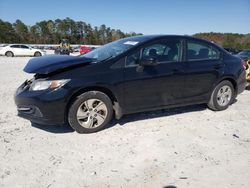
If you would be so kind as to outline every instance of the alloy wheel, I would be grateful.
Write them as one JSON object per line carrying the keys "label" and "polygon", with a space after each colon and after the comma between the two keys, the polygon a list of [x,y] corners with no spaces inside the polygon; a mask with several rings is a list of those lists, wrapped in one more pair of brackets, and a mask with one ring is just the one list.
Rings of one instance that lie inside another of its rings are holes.
{"label": "alloy wheel", "polygon": [[217,102],[220,106],[224,106],[228,105],[231,100],[232,96],[232,90],[229,86],[225,85],[223,86],[218,90],[217,97]]}
{"label": "alloy wheel", "polygon": [[107,107],[104,102],[98,99],[88,99],[80,105],[77,111],[77,118],[78,122],[82,127],[90,129],[99,127],[105,120],[107,116],[107,111],[108,113]]}

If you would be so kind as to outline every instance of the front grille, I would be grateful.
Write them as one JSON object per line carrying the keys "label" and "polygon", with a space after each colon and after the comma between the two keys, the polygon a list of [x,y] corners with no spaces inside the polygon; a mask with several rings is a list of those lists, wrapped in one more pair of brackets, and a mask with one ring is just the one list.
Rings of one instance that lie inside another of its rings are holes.
{"label": "front grille", "polygon": [[31,108],[29,107],[20,107],[16,110],[26,112],[30,112],[31,110]]}

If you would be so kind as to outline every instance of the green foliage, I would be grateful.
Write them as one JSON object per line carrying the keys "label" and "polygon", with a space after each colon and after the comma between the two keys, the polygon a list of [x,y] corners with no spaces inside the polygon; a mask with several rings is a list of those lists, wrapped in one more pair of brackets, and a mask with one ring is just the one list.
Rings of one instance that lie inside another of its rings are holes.
{"label": "green foliage", "polygon": [[249,49],[250,47],[250,34],[242,35],[244,34],[232,33],[215,33],[211,32],[209,33],[198,33],[193,36],[200,38],[201,38],[212,41],[225,48],[246,49]]}
{"label": "green foliage", "polygon": [[134,32],[129,33],[125,33],[119,30],[112,29],[103,24],[99,27],[93,27],[89,24],[82,21],[75,21],[67,17],[68,18],[62,19],[50,20],[46,21],[46,20],[38,22],[34,25],[30,26],[26,26],[21,20],[16,20],[16,22],[12,24],[11,23],[0,20],[0,43],[22,43],[45,44],[59,44],[61,40],[65,38],[69,39],[70,43],[75,44],[92,44],[101,45],[118,39],[130,36],[139,35],[143,35],[140,33],[138,34]]}
{"label": "green foliage", "polygon": [[[26,26],[21,20],[16,20],[16,22],[12,24],[4,21],[0,19],[0,43],[30,43],[37,44],[41,43],[46,44],[59,44],[61,40],[65,38],[69,40],[71,44],[91,44],[100,45],[108,43],[122,38],[131,36],[142,35],[141,33],[129,32],[131,33],[125,33],[118,29],[113,29],[103,24],[97,28],[97,26],[93,28],[90,24],[82,21],[75,21],[67,17],[68,18],[63,19],[49,20],[45,20],[38,22],[34,25],[30,26]],[[242,49],[250,48],[250,34],[242,35],[244,34],[226,33],[217,33],[211,32],[209,33],[198,33],[193,35],[196,37],[206,39],[214,42],[223,47],[231,48]]]}
{"label": "green foliage", "polygon": [[13,24],[14,30],[15,28],[16,34],[18,35],[19,41],[17,41],[22,43],[26,41],[27,41],[28,37],[28,29],[26,25],[20,20],[15,20],[17,21]]}
{"label": "green foliage", "polygon": [[5,43],[10,43],[14,41],[19,41],[20,39],[18,35],[13,27],[11,23],[7,22],[5,22],[0,19],[0,42]]}

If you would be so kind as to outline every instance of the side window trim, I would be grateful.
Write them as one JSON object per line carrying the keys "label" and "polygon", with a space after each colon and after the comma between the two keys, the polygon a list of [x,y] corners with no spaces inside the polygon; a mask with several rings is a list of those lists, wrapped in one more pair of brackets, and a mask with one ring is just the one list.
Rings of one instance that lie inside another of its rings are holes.
{"label": "side window trim", "polygon": [[29,47],[25,45],[20,45],[21,48],[25,49],[29,49]]}
{"label": "side window trim", "polygon": [[128,65],[127,62],[128,57],[138,52],[139,50],[139,62],[141,59],[142,53],[142,49],[144,48],[141,48],[134,51],[134,52],[127,55],[126,54],[125,61],[125,68],[136,67],[140,65],[138,64],[136,64]]}
{"label": "side window trim", "polygon": [[[175,62],[176,63],[184,61],[184,53],[185,49],[184,44],[185,43],[183,39],[179,38],[175,40],[178,41],[180,45],[180,48],[178,54],[179,52],[179,57],[177,61],[165,61],[157,62],[157,64],[162,64],[171,63]],[[161,40],[155,41],[140,48],[139,51],[140,51],[139,60],[141,60],[143,51],[145,48],[151,45],[156,44],[162,42],[173,41],[176,39],[165,39]],[[137,50],[132,53],[127,55],[125,59],[125,68],[135,67],[139,66],[139,64],[127,65],[127,59],[129,56],[138,52],[138,50]],[[165,49],[166,51],[166,48]]]}
{"label": "side window trim", "polygon": [[14,48],[20,48],[20,45],[12,45],[9,47]]}
{"label": "side window trim", "polygon": [[[185,61],[191,62],[202,61],[208,61],[208,60],[210,61],[222,59],[221,58],[222,53],[215,47],[204,42],[192,39],[190,40],[191,39],[187,39],[186,38],[184,47],[185,49]],[[202,46],[206,46],[207,48],[211,48],[211,49],[216,51],[218,54],[218,58],[206,58],[194,59],[190,59],[189,61],[188,56],[188,43],[194,43]]]}

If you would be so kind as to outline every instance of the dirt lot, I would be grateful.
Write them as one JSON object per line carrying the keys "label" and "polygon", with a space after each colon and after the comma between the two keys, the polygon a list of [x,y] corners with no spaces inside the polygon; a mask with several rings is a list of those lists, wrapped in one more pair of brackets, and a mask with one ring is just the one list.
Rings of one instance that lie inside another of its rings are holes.
{"label": "dirt lot", "polygon": [[214,112],[207,109],[205,105],[200,105],[125,116],[121,120],[112,122],[110,127],[96,134],[81,135],[74,132],[68,126],[45,126],[31,125],[29,121],[16,117],[16,109],[13,99],[14,90],[27,78],[32,76],[21,72],[29,57],[16,57],[12,58],[0,57],[0,163],[0,187],[89,187],[149,187],[166,187],[170,186],[183,187],[233,187],[250,188],[250,90],[247,90],[237,98],[237,102],[230,106],[228,110],[220,112]]}

